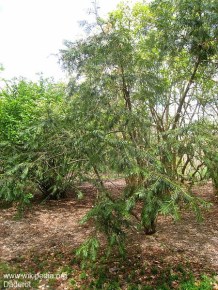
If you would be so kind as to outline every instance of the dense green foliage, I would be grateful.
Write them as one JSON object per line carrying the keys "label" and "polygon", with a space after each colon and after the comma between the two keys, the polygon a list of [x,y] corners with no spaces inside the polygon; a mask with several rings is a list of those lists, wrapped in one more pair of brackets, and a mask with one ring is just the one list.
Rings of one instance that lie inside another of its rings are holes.
{"label": "dense green foliage", "polygon": [[2,198],[8,201],[18,200],[22,203],[26,203],[38,189],[48,198],[57,198],[63,196],[68,188],[73,186],[75,178],[79,176],[77,172],[77,162],[79,162],[80,154],[73,149],[74,139],[73,131],[76,129],[66,119],[67,103],[65,99],[65,86],[62,84],[55,84],[48,80],[41,79],[38,83],[34,83],[23,80],[17,80],[11,83],[7,82],[1,93],[0,111],[1,157],[1,187],[0,192]]}

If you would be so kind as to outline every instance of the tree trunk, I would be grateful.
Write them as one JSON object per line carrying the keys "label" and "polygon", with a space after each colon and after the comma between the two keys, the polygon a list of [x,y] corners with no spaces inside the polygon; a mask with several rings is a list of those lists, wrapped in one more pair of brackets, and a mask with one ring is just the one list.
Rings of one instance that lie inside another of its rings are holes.
{"label": "tree trunk", "polygon": [[155,218],[153,219],[152,219],[149,225],[144,225],[144,231],[146,235],[151,235],[155,233],[156,231],[157,219]]}

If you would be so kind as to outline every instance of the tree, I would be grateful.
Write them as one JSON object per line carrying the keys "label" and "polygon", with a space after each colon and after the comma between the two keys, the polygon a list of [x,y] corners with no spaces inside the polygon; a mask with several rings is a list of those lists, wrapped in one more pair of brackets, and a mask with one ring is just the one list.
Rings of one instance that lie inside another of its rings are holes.
{"label": "tree", "polygon": [[[110,244],[118,243],[126,225],[130,222],[132,216],[144,229],[145,233],[150,234],[155,232],[157,218],[159,213],[178,215],[179,203],[188,202],[197,210],[198,199],[192,197],[184,181],[195,181],[202,166],[198,136],[193,135],[193,127],[203,119],[210,118],[206,108],[216,106],[216,86],[217,32],[217,3],[213,1],[157,1],[147,4],[137,3],[132,8],[127,4],[120,4],[117,9],[109,14],[107,19],[100,19],[97,14],[97,25],[94,30],[87,38],[75,42],[65,41],[66,49],[61,51],[61,59],[64,69],[74,76],[75,92],[83,112],[84,132],[92,131],[99,150],[93,154],[89,150],[88,157],[99,182],[102,192],[98,205],[89,213],[88,217],[94,217],[99,228],[107,234]],[[104,188],[101,175],[105,170],[112,170],[125,176],[127,185],[121,197],[115,198]],[[141,205],[140,217],[136,210],[137,203]]]}

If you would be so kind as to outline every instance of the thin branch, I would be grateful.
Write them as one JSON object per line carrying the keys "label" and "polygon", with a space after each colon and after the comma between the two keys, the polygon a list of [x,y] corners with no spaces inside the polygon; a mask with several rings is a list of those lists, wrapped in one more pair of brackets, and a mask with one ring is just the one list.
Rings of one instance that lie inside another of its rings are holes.
{"label": "thin branch", "polygon": [[186,98],[193,82],[197,72],[199,66],[201,62],[200,58],[199,56],[195,64],[193,72],[188,83],[180,100],[179,105],[176,112],[173,124],[172,129],[175,129],[177,126],[179,120],[181,116],[181,112]]}

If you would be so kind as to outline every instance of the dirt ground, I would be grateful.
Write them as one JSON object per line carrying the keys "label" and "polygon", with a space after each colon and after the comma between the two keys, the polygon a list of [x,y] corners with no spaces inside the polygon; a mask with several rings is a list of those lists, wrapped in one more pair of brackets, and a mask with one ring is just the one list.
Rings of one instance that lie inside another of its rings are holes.
{"label": "dirt ground", "polygon": [[[96,191],[88,184],[82,187],[85,196],[84,199],[77,200],[71,196],[61,201],[48,201],[45,203],[34,203],[22,219],[14,220],[15,208],[10,208],[1,210],[0,219],[0,256],[2,261],[10,262],[20,256],[31,251],[40,251],[47,248],[55,250],[62,246],[75,248],[88,237],[94,228],[87,225],[82,225],[78,222],[92,206],[92,201]],[[204,219],[202,223],[197,222],[193,213],[185,212],[181,220],[175,223],[171,217],[159,217],[157,233],[151,236],[146,236],[141,233],[133,236],[133,247],[139,247],[144,260],[152,259],[153,262],[161,257],[165,262],[175,263],[182,260],[189,262],[199,268],[218,273],[218,200],[214,195],[211,183],[194,188],[194,192],[200,197],[203,197],[208,201],[213,203],[210,209],[203,213]],[[108,181],[106,184],[115,193],[120,191],[125,185],[125,180]]]}

